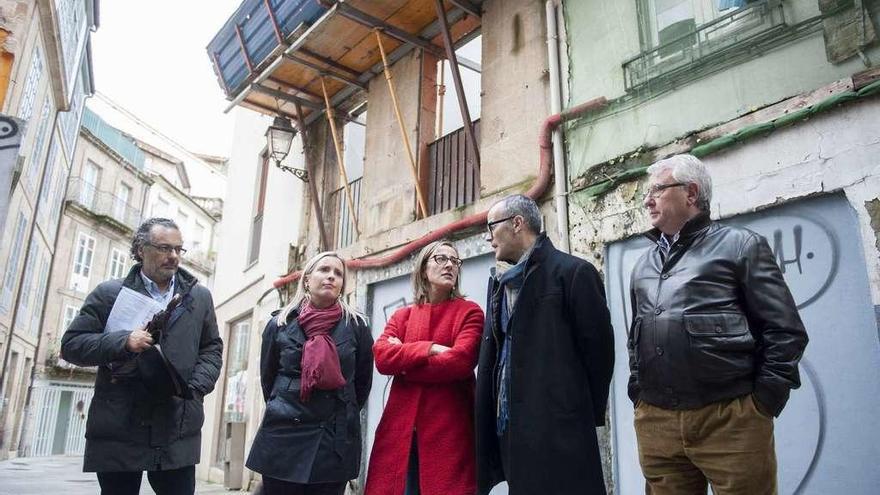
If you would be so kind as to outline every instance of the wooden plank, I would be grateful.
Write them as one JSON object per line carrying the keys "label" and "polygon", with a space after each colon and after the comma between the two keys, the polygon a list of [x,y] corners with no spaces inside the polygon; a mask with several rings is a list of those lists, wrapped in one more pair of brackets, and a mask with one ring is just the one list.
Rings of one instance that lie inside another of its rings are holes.
{"label": "wooden plank", "polygon": [[859,90],[864,87],[880,79],[880,67],[870,69],[857,73],[852,76],[853,87],[855,90]]}
{"label": "wooden plank", "polygon": [[467,146],[461,146],[461,160],[459,160],[459,174],[457,192],[458,190],[458,201],[455,206],[467,205],[467,198],[464,193],[467,187],[465,178],[467,175],[467,170],[468,156],[470,153],[467,148]]}
{"label": "wooden plank", "polygon": [[441,147],[438,143],[433,143],[429,145],[430,165],[430,174],[429,187],[431,202],[431,214],[435,214],[438,210],[437,197],[437,184],[438,176],[437,169]]}

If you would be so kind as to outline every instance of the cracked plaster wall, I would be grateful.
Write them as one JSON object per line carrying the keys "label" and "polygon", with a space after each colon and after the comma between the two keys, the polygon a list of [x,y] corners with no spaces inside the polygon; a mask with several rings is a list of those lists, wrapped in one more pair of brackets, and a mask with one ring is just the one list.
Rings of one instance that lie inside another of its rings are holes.
{"label": "cracked plaster wall", "polygon": [[[861,232],[860,238],[843,240],[862,244],[874,306],[880,306],[880,221],[876,205],[880,200],[880,106],[880,99],[876,98],[840,108],[723,152],[708,156],[704,160],[713,175],[712,217],[716,219],[730,217],[813,195],[842,191],[857,216]],[[570,216],[572,249],[575,253],[602,265],[606,245],[641,233],[651,228],[641,208],[641,196],[648,178],[623,184],[610,193],[591,199],[580,193],[571,194]]]}

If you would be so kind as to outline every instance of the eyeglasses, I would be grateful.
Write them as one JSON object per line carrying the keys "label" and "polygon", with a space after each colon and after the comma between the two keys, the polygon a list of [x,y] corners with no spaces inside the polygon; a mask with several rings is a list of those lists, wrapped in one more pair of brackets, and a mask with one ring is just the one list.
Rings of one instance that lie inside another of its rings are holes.
{"label": "eyeglasses", "polygon": [[187,250],[181,246],[164,245],[158,245],[150,243],[145,244],[152,247],[163,254],[167,255],[173,252],[181,256],[186,254]]}
{"label": "eyeglasses", "polygon": [[652,186],[645,193],[643,197],[644,200],[651,199],[655,199],[659,198],[662,194],[664,190],[674,187],[685,186],[689,183],[681,182],[675,182],[675,183],[656,185]]}
{"label": "eyeglasses", "polygon": [[431,259],[436,263],[441,266],[445,266],[447,262],[451,262],[455,267],[459,267],[462,265],[463,261],[457,257],[453,257],[440,254],[431,256]]}
{"label": "eyeglasses", "polygon": [[518,215],[512,215],[507,217],[489,222],[486,224],[487,232],[490,238],[493,236],[493,232],[495,227],[500,224],[504,222],[513,219]]}

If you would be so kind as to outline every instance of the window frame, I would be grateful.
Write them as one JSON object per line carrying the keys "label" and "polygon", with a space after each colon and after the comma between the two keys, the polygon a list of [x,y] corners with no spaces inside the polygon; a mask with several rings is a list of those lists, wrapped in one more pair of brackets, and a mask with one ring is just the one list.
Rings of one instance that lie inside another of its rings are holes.
{"label": "window frame", "polygon": [[[96,238],[80,230],[77,234],[72,261],[72,270],[70,280],[68,287],[72,290],[79,292],[87,292],[92,271],[96,244]],[[85,244],[82,243],[85,239]]]}

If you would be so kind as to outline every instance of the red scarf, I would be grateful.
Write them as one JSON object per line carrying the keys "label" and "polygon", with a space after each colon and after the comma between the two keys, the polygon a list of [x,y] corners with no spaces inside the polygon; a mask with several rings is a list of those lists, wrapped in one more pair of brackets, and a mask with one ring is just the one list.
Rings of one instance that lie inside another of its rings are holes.
{"label": "red scarf", "polygon": [[298,317],[298,322],[306,335],[307,339],[303,347],[301,367],[301,400],[305,402],[309,400],[313,388],[324,390],[332,390],[342,387],[346,383],[342,373],[336,346],[330,332],[343,315],[342,307],[337,303],[327,308],[320,309],[313,306],[307,301],[302,304]]}

